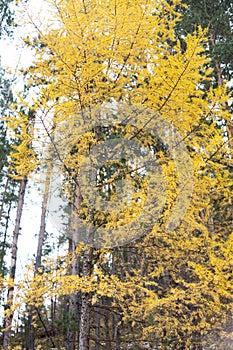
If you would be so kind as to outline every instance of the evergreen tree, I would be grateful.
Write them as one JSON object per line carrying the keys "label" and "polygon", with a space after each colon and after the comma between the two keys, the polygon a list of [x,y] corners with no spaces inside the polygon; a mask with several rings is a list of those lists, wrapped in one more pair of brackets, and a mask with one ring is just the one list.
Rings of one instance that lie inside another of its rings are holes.
{"label": "evergreen tree", "polygon": [[233,77],[233,37],[232,33],[233,13],[233,0],[183,0],[182,3],[186,5],[186,7],[180,6],[179,9],[183,15],[182,20],[177,26],[177,31],[180,37],[185,37],[187,33],[191,33],[196,30],[197,26],[201,26],[203,28],[207,28],[208,44],[205,51],[207,55],[211,58],[211,65],[214,69],[215,73],[213,76],[214,80],[214,85],[218,85],[231,80]]}
{"label": "evergreen tree", "polygon": [[[13,101],[13,97],[11,89],[12,82],[12,78],[1,65],[0,67],[0,220],[1,224],[0,229],[1,238],[0,249],[0,270],[3,275],[5,274],[5,265],[4,260],[7,249],[9,246],[7,238],[7,230],[9,225],[10,215],[12,209],[17,198],[16,191],[17,193],[17,182],[10,177],[9,170],[9,156],[12,149],[10,145],[16,141],[11,139],[7,131],[6,123],[4,117],[13,115],[10,105]],[[14,23],[14,13],[10,6],[15,2],[12,0],[7,0],[0,3],[0,40],[5,40],[12,35],[15,24]],[[1,63],[1,56],[0,58],[0,65]]]}

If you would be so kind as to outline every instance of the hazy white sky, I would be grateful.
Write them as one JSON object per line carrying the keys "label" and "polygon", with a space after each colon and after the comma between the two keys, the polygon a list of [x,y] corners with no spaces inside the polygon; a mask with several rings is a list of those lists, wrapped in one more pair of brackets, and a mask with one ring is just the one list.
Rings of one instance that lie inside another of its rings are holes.
{"label": "hazy white sky", "polygon": [[16,14],[16,21],[22,24],[15,29],[14,35],[12,39],[8,39],[0,42],[1,61],[3,66],[8,67],[13,70],[17,67],[22,66],[26,66],[31,63],[32,57],[29,50],[23,44],[22,38],[33,32],[33,25],[30,25],[30,18],[33,19],[38,26],[42,26],[43,22],[44,24],[47,16],[48,19],[48,9],[46,12],[46,3],[42,0],[29,0],[27,4],[22,6],[15,6]]}

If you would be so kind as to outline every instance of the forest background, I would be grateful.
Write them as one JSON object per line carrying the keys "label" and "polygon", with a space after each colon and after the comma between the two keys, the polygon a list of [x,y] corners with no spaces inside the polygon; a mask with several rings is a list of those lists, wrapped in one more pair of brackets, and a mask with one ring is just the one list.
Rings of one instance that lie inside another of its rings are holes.
{"label": "forest background", "polygon": [[[0,261],[2,318],[0,344],[3,349],[67,349],[71,350],[106,349],[232,349],[233,246],[232,177],[232,82],[233,46],[232,25],[233,1],[167,1],[133,0],[98,1],[48,0],[49,21],[40,26],[34,17],[23,16],[35,29],[25,35],[22,45],[32,50],[33,63],[15,76],[1,67],[1,114],[0,175],[1,197],[0,209],[1,227]],[[17,278],[16,269],[19,264],[18,243],[22,241],[21,230],[25,196],[32,197],[31,182],[40,188],[37,199],[41,206],[35,258],[24,268],[23,275]],[[0,19],[1,41],[8,36],[14,36],[23,24],[16,13],[27,10],[27,1],[6,0],[0,4]],[[22,87],[16,92],[15,85],[19,80]]]}

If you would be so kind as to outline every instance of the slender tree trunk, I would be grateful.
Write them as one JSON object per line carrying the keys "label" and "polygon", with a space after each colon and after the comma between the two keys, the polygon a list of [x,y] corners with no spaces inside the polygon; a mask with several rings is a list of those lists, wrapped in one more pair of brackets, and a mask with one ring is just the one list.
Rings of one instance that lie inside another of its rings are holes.
{"label": "slender tree trunk", "polygon": [[[41,265],[42,257],[43,246],[45,234],[46,224],[47,206],[48,204],[50,184],[51,170],[50,164],[48,164],[48,168],[46,173],[45,186],[44,190],[42,203],[41,210],[40,226],[37,247],[37,251],[35,265],[35,276],[39,273],[39,269]],[[26,341],[26,350],[33,350],[35,347],[35,331],[33,325],[33,319],[36,313],[36,308],[32,305],[30,308],[28,319],[28,323]]]}
{"label": "slender tree trunk", "polygon": [[0,255],[0,267],[1,275],[4,276],[4,260],[7,248],[7,235],[9,224],[10,218],[10,214],[12,206],[12,201],[9,202],[8,210],[7,210],[5,223],[4,234],[3,238],[2,247]]}
{"label": "slender tree trunk", "polygon": [[110,334],[109,319],[109,317],[108,312],[106,312],[104,320],[105,328],[105,335],[107,348],[108,350],[112,350],[112,346]]}
{"label": "slender tree trunk", "polygon": [[[14,283],[16,270],[17,255],[17,251],[18,239],[20,230],[20,226],[22,215],[23,208],[26,189],[27,181],[26,175],[21,181],[19,192],[15,225],[13,233],[13,237],[11,257],[10,273],[10,277]],[[3,336],[3,346],[4,350],[10,349],[11,323],[12,325],[13,314],[11,311],[10,314],[6,316],[4,321],[6,329]],[[14,285],[13,287],[8,288],[7,297],[6,311],[9,311],[13,304],[14,290]]]}
{"label": "slender tree trunk", "polygon": [[[70,223],[69,227],[71,231],[71,235],[72,239],[70,239],[69,244],[69,251],[73,256],[73,260],[70,272],[72,276],[73,275],[78,275],[80,272],[80,257],[76,253],[76,247],[79,240],[78,237],[78,227],[77,223],[78,213],[80,208],[81,202],[81,195],[80,190],[77,186],[74,196],[73,201],[72,199],[73,206],[70,219]],[[79,314],[79,299],[77,293],[71,293],[68,304],[69,308],[68,314],[69,320],[67,332],[66,350],[75,350],[76,346],[77,332],[78,328]]]}
{"label": "slender tree trunk", "polygon": [[[5,226],[4,235],[2,244],[2,248],[0,254],[0,273],[2,277],[5,277],[5,269],[4,260],[7,248],[7,234],[9,225],[11,208],[12,206],[12,201],[9,202],[9,207],[8,207],[6,219]],[[4,291],[2,291],[0,295],[0,303],[2,306],[2,300],[4,300]]]}
{"label": "slender tree trunk", "polygon": [[114,350],[116,350],[120,349],[120,338],[119,325],[120,317],[114,313],[113,316],[113,332],[114,346]]}
{"label": "slender tree trunk", "polygon": [[[78,321],[79,317],[78,316],[78,297],[77,293],[71,293],[70,297],[69,298],[69,308],[68,315],[69,319],[68,322],[67,336],[66,349],[69,350],[75,350],[76,344]],[[69,251],[73,253],[74,255],[74,261],[72,262],[71,273],[73,275],[77,275],[79,272],[79,257],[76,256],[75,252],[76,246],[74,241],[70,239],[69,246]]]}
{"label": "slender tree trunk", "polygon": [[5,203],[5,199],[7,194],[8,186],[9,188],[9,184],[10,180],[8,175],[4,188],[4,190],[2,196],[0,210],[0,220],[1,222],[3,211],[4,205]]}
{"label": "slender tree trunk", "polygon": [[[89,350],[89,343],[90,323],[90,319],[91,305],[90,301],[91,297],[91,294],[87,292],[83,292],[81,298],[80,326],[79,335],[79,346],[78,350]],[[91,247],[87,247],[83,257],[83,265],[82,274],[85,278],[85,276],[91,276],[92,262],[93,248]]]}
{"label": "slender tree trunk", "polygon": [[38,274],[38,271],[41,265],[42,257],[43,246],[45,234],[46,225],[47,205],[48,205],[49,193],[50,185],[51,171],[50,164],[47,170],[45,182],[45,186],[42,203],[41,212],[40,227],[38,239],[37,250],[35,266],[35,274]]}
{"label": "slender tree trunk", "polygon": [[[83,292],[81,296],[81,307],[80,316],[79,339],[79,345],[78,350],[89,350],[90,327],[91,309],[91,293]],[[91,276],[93,260],[93,248],[90,246],[86,246],[86,249],[83,256],[82,276],[87,277]],[[95,138],[98,142],[100,135],[100,131],[99,127],[94,128]],[[92,177],[92,181],[96,181],[96,174],[93,170],[91,177]],[[86,237],[88,242],[92,243],[93,236],[89,236],[91,237]],[[88,236],[92,233],[87,233]],[[79,197],[81,197],[80,194],[79,192]],[[93,155],[95,156],[95,151]]]}
{"label": "slender tree trunk", "polygon": [[100,350],[100,315],[98,311],[98,308],[95,308],[95,333],[96,337],[95,346],[95,350]]}
{"label": "slender tree trunk", "polygon": [[53,298],[51,298],[51,304],[50,315],[52,330],[52,334],[55,334],[54,321],[55,323],[56,315],[56,296]]}
{"label": "slender tree trunk", "polygon": [[34,309],[32,306],[29,311],[28,319],[27,319],[26,336],[26,350],[34,350],[34,341],[35,339],[34,334],[33,319]]}
{"label": "slender tree trunk", "polygon": [[[117,350],[120,349],[120,334],[119,327],[120,317],[114,312],[113,311],[112,320],[112,331],[114,343],[113,348],[113,350]],[[113,253],[112,258],[112,267],[111,272],[113,275],[116,274],[117,258],[116,249]]]}

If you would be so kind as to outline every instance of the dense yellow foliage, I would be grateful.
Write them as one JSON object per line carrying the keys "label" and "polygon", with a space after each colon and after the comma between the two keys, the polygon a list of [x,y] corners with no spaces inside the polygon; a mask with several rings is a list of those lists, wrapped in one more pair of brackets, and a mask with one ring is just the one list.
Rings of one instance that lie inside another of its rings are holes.
{"label": "dense yellow foliage", "polygon": [[[37,59],[28,71],[29,85],[40,87],[40,92],[32,103],[42,121],[48,111],[52,113],[54,126],[51,136],[56,133],[64,122],[72,122],[74,116],[81,122],[77,134],[84,134],[79,151],[74,157],[65,155],[64,172],[69,168],[68,180],[73,180],[78,172],[85,152],[88,147],[99,142],[91,128],[87,134],[86,125],[95,125],[93,109],[107,102],[123,103],[140,108],[148,108],[174,126],[185,143],[191,159],[193,175],[193,191],[190,205],[180,225],[173,230],[168,230],[165,224],[171,215],[178,194],[176,168],[172,159],[160,149],[157,152],[167,184],[166,191],[166,202],[160,219],[148,235],[123,247],[97,250],[90,276],[70,276],[65,268],[60,270],[52,266],[47,273],[41,273],[25,285],[21,284],[23,302],[39,305],[48,297],[65,295],[76,292],[91,293],[94,306],[101,298],[108,298],[109,305],[116,308],[122,317],[121,322],[126,328],[125,337],[137,341],[145,339],[152,344],[159,344],[166,350],[170,344],[175,349],[192,349],[191,343],[215,343],[214,335],[222,329],[232,313],[233,282],[232,277],[233,262],[232,239],[232,150],[229,146],[229,135],[224,137],[224,122],[232,123],[226,108],[228,97],[224,86],[204,91],[204,82],[211,80],[211,71],[204,69],[208,59],[204,56],[205,33],[199,27],[195,34],[185,37],[186,49],[182,49],[174,34],[174,28],[179,17],[174,8],[180,1],[167,2],[163,0],[101,1],[54,0],[50,2],[54,9],[54,22],[34,43],[37,47]],[[26,136],[17,149],[16,165],[19,172],[22,167],[30,169],[30,149],[24,147],[28,141]],[[155,121],[142,118],[138,115],[138,125],[146,130],[155,125]],[[145,179],[141,191],[142,205],[147,189],[147,184]],[[123,220],[132,221],[132,215],[126,211]],[[81,262],[84,250],[82,245],[77,253]],[[116,216],[106,224],[106,229],[110,227]],[[138,217],[141,209],[140,205],[134,214]],[[132,136],[129,129],[126,136]],[[147,142],[153,146],[153,139]],[[141,231],[137,237],[144,236]],[[211,331],[213,339],[208,338]],[[89,215],[83,212],[85,218]]]}

